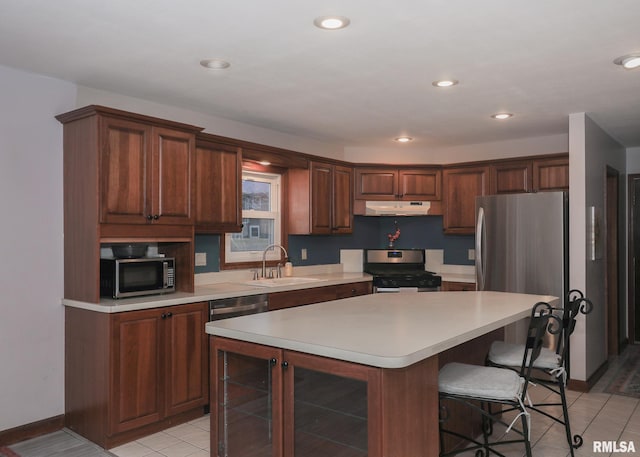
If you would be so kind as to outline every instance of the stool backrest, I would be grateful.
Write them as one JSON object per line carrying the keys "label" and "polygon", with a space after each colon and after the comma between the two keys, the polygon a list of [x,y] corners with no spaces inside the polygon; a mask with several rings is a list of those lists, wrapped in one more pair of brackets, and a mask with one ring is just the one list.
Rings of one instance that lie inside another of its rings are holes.
{"label": "stool backrest", "polygon": [[548,332],[555,335],[561,333],[563,329],[561,319],[553,313],[555,309],[549,304],[545,302],[538,302],[532,308],[523,358],[521,367],[520,374],[525,380],[525,385],[523,395],[526,394],[526,390],[531,374],[533,364],[540,354],[543,345],[545,334]]}
{"label": "stool backrest", "polygon": [[589,299],[585,298],[583,293],[579,290],[573,288],[567,295],[566,303],[563,309],[562,328],[562,336],[558,339],[556,352],[561,358],[561,364],[565,369],[568,378],[569,378],[570,362],[569,364],[570,350],[570,335],[574,332],[576,324],[576,319],[579,314],[588,315],[593,309],[593,304]]}

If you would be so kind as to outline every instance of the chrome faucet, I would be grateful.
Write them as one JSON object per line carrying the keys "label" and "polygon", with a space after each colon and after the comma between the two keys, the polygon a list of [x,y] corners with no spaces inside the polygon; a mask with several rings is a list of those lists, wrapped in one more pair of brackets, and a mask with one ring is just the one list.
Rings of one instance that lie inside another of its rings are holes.
{"label": "chrome faucet", "polygon": [[281,249],[284,253],[285,257],[285,259],[288,258],[288,254],[285,248],[282,246],[278,244],[271,244],[266,247],[263,252],[262,261],[262,272],[261,276],[262,278],[266,278],[266,257],[267,251],[273,248],[277,247]]}

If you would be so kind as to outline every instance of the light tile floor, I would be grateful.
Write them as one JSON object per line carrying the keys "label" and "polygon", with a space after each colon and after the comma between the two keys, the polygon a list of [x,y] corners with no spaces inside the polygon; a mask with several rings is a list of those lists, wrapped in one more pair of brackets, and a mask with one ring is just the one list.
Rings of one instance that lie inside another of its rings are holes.
{"label": "light tile floor", "polygon": [[[640,456],[640,399],[605,393],[604,390],[616,366],[624,362],[624,356],[610,360],[610,370],[589,393],[568,391],[569,409],[573,433],[583,434],[584,445],[575,451],[575,457],[591,457],[627,455]],[[209,457],[209,415],[115,448],[107,452],[84,440],[67,429],[10,446],[23,457],[110,457],[114,456],[121,457]],[[566,457],[570,455],[563,427],[551,420],[534,413],[532,417],[532,433],[533,455],[537,457]],[[633,441],[636,453],[594,453],[593,443],[600,440],[611,441]],[[523,445],[514,445],[510,448],[505,447],[501,451],[508,457],[519,457],[524,455]],[[532,399],[537,402],[550,394],[541,387],[533,387],[531,391]],[[503,433],[505,428],[496,426],[495,433]],[[559,407],[555,412],[561,414]]]}

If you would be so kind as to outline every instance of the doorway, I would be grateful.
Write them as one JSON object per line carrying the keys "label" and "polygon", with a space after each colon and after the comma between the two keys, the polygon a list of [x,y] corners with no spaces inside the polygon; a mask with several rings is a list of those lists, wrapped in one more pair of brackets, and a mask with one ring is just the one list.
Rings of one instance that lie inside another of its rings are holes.
{"label": "doorway", "polygon": [[629,243],[628,268],[628,322],[629,342],[634,343],[640,341],[640,174],[633,174],[628,176],[628,197],[629,231],[628,235]]}
{"label": "doorway", "polygon": [[606,211],[606,290],[607,336],[608,356],[618,355],[620,351],[620,319],[619,280],[618,263],[619,259],[618,238],[618,204],[619,200],[618,195],[619,175],[618,171],[607,166],[606,175],[605,199]]}

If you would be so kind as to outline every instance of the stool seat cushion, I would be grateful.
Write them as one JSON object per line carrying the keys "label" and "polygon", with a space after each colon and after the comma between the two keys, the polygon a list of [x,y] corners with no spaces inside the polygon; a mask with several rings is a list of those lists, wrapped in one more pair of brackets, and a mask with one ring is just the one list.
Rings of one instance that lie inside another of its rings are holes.
{"label": "stool seat cushion", "polygon": [[445,365],[439,372],[439,391],[442,393],[470,397],[476,397],[480,399],[512,401],[516,400],[520,397],[525,380],[512,370],[493,367],[479,366],[454,362]]}
{"label": "stool seat cushion", "polygon": [[[521,367],[522,361],[525,350],[525,346],[521,344],[508,343],[503,341],[496,341],[491,344],[488,356],[489,361],[497,365],[512,367]],[[553,370],[559,367],[561,362],[560,356],[548,348],[543,347],[538,357],[533,364],[533,368]]]}

